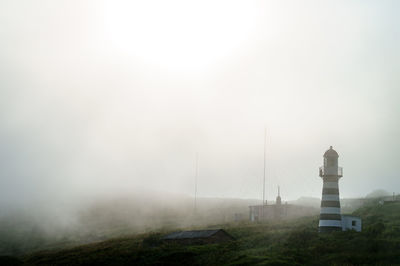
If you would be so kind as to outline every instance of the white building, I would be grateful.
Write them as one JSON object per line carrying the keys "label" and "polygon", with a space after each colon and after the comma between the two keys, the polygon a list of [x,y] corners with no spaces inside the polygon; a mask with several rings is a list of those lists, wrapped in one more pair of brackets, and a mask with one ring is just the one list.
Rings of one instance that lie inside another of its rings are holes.
{"label": "white building", "polygon": [[250,211],[249,216],[250,221],[255,222],[255,221],[278,220],[291,219],[306,216],[311,216],[315,215],[318,211],[316,208],[305,206],[289,204],[282,204],[282,200],[280,194],[280,189],[278,186],[278,195],[276,198],[276,203],[269,205],[266,204],[260,205],[249,206]]}
{"label": "white building", "polygon": [[353,216],[349,215],[341,215],[342,221],[341,219],[342,225],[342,230],[345,231],[350,230],[354,230],[358,232],[361,232],[362,228],[362,222],[360,217]]}

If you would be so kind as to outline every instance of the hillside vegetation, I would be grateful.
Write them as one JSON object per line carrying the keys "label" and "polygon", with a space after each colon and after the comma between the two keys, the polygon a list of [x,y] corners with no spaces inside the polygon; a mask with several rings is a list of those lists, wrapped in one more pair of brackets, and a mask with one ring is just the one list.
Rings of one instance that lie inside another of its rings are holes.
{"label": "hillside vegetation", "polygon": [[113,238],[123,237],[163,230],[164,231],[172,230],[177,228],[202,227],[212,224],[224,224],[233,222],[236,214],[245,220],[248,216],[248,206],[258,203],[254,200],[207,198],[197,198],[197,215],[193,216],[193,200],[189,197],[178,195],[163,194],[157,197],[153,194],[145,195],[140,194],[135,196],[123,196],[108,198],[97,198],[90,202],[82,202],[80,207],[72,205],[68,208],[50,209],[40,206],[34,206],[30,208],[6,213],[0,211],[0,256],[11,256],[18,257],[41,250],[62,249],[102,241]]}
{"label": "hillside vegetation", "polygon": [[317,234],[318,217],[308,217],[291,221],[257,224],[248,223],[220,225],[215,227],[223,227],[237,240],[229,243],[192,246],[166,245],[160,241],[160,236],[168,232],[159,232],[109,240],[58,251],[45,251],[36,253],[19,258],[7,257],[1,258],[5,261],[29,265],[119,265],[123,264],[146,265],[171,265],[175,264],[186,265],[305,265],[400,265],[400,203],[384,205],[374,204],[360,208],[354,214],[363,217],[363,232],[359,233],[351,231],[326,234]]}

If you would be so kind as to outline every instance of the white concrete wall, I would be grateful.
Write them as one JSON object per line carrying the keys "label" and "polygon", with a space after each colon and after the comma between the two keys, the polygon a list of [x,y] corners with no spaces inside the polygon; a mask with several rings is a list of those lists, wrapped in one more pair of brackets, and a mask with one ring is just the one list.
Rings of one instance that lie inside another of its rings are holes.
{"label": "white concrete wall", "polygon": [[323,195],[322,196],[322,201],[339,201],[340,199],[339,200],[339,195],[330,195],[325,194]]}
{"label": "white concrete wall", "polygon": [[[361,232],[362,228],[362,223],[361,218],[353,216],[348,216],[344,215],[343,217],[342,215],[342,229],[343,231],[350,230],[354,230],[358,232]],[[353,222],[355,222],[355,225],[353,225]]]}
{"label": "white concrete wall", "polygon": [[339,227],[337,230],[339,230],[340,232],[340,226],[341,228],[342,226],[342,222],[339,220],[320,220],[319,223],[319,227]]}

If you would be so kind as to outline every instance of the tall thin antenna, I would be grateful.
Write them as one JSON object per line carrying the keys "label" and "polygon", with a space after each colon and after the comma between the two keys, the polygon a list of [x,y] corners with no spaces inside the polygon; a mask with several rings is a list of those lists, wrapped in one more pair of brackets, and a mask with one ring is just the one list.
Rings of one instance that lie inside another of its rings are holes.
{"label": "tall thin antenna", "polygon": [[265,186],[266,180],[266,137],[267,131],[265,127],[264,142],[264,164],[263,181],[263,205],[266,204]]}
{"label": "tall thin antenna", "polygon": [[198,171],[198,156],[199,158],[198,152],[196,152],[196,156],[195,171],[195,182],[194,191],[195,195],[194,204],[194,211],[196,214],[197,204],[197,187]]}

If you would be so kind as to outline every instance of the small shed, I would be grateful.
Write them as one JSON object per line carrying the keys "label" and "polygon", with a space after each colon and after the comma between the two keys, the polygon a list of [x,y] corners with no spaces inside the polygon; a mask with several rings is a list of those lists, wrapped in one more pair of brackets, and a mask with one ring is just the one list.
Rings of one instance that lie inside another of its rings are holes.
{"label": "small shed", "polygon": [[361,232],[362,228],[362,222],[360,217],[358,217],[350,215],[343,215],[341,216],[342,220],[342,230],[345,231],[350,230],[354,230],[358,232]]}
{"label": "small shed", "polygon": [[205,244],[218,243],[235,240],[232,236],[222,229],[217,229],[213,230],[201,230],[185,231],[175,232],[167,235],[161,238],[164,241],[168,243],[189,244]]}

